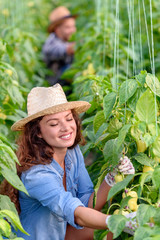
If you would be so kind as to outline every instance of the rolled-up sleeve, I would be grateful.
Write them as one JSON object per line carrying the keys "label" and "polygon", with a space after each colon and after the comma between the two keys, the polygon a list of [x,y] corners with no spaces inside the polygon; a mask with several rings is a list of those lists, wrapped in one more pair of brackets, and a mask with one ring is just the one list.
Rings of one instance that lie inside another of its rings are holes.
{"label": "rolled-up sleeve", "polygon": [[51,171],[47,171],[43,165],[41,169],[39,168],[31,171],[26,174],[24,181],[25,186],[30,196],[31,197],[39,201],[44,207],[48,207],[51,211],[54,214],[66,221],[70,224],[76,228],[82,228],[74,222],[74,213],[75,209],[79,206],[84,206],[81,201],[80,199],[73,197],[71,193],[66,191],[64,189],[61,176],[59,176],[55,173]]}

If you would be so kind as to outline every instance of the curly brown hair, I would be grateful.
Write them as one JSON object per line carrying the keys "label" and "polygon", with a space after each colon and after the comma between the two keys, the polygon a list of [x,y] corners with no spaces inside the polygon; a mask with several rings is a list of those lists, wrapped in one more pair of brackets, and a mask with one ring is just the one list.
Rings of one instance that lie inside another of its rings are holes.
{"label": "curly brown hair", "polygon": [[[24,129],[19,137],[17,141],[18,147],[17,153],[16,154],[19,161],[20,165],[17,164],[17,173],[20,178],[22,172],[27,170],[33,166],[36,165],[41,164],[45,165],[46,164],[50,164],[52,160],[54,149],[43,139],[39,137],[40,132],[40,128],[39,123],[43,117],[39,117],[31,121],[26,124]],[[12,186],[5,180],[1,183],[0,189],[0,193],[9,196],[11,200],[15,205],[17,209],[17,210],[20,214],[20,209],[18,197],[18,190],[16,189]],[[69,149],[70,149],[74,148],[79,142],[82,146],[83,145],[85,144],[85,140],[81,132],[81,121],[78,115],[75,111],[76,110],[72,110],[72,113],[76,123],[77,127],[77,132],[76,137],[74,143]]]}

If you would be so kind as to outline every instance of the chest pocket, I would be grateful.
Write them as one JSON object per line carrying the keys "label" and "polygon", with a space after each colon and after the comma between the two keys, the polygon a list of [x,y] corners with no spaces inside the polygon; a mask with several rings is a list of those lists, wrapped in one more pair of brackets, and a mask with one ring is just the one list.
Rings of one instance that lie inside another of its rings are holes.
{"label": "chest pocket", "polygon": [[56,220],[56,221],[60,222],[64,222],[64,218],[52,212],[51,212],[53,216]]}

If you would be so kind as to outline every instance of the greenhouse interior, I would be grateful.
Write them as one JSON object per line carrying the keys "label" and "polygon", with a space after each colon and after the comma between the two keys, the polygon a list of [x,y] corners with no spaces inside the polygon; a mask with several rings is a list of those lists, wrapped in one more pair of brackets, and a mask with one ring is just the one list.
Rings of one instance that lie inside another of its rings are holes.
{"label": "greenhouse interior", "polygon": [[76,0],[0,0],[0,137],[0,239],[33,240],[160,240],[160,0]]}

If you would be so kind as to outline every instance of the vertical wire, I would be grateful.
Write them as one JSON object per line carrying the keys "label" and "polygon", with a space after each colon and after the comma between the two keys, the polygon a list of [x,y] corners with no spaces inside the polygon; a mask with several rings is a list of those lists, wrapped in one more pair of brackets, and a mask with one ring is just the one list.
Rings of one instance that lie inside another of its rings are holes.
{"label": "vertical wire", "polygon": [[[127,55],[127,64],[126,77],[126,81],[128,79],[129,71],[129,52],[130,40],[131,30],[131,26],[129,17],[129,13],[128,2],[127,0],[127,10],[129,22],[128,35],[128,43],[127,50],[128,48]],[[126,120],[126,112],[127,106],[126,105],[126,101],[125,102],[124,117],[124,123]],[[127,91],[127,86],[125,89],[125,98],[126,100]]]}
{"label": "vertical wire", "polygon": [[96,9],[97,23],[97,34],[101,33],[100,32],[101,26],[101,20],[99,16],[101,5],[101,0],[95,0]]}
{"label": "vertical wire", "polygon": [[151,39],[152,53],[152,73],[155,74],[155,69],[154,54],[154,46],[153,33],[153,29],[152,14],[152,4],[151,0],[150,1],[150,12],[151,26]]}
{"label": "vertical wire", "polygon": [[129,25],[131,40],[132,48],[133,58],[133,62],[134,64],[134,59],[133,44],[133,36],[132,25],[131,10],[131,0],[127,1],[127,9],[129,21]]}
{"label": "vertical wire", "polygon": [[149,51],[150,60],[151,66],[151,70],[153,68],[152,63],[151,54],[150,43],[148,29],[147,21],[145,7],[144,0],[142,0],[143,5],[143,9],[145,22],[146,31],[147,35],[147,39]]}
{"label": "vertical wire", "polygon": [[[96,32],[97,37],[100,33],[101,31],[101,14],[100,16],[101,10],[101,0],[95,0],[96,14],[97,21]],[[103,32],[103,29],[102,30]],[[100,60],[101,62],[101,59]]]}
{"label": "vertical wire", "polygon": [[6,11],[7,9],[9,13],[6,19],[7,20],[6,24],[8,25],[6,26],[10,26],[10,17],[9,4],[9,0],[7,0],[6,5],[7,3],[6,7]]}
{"label": "vertical wire", "polygon": [[[114,34],[112,30],[111,33],[111,45],[113,48],[113,57],[114,55]],[[112,1],[108,1],[110,2],[110,6],[111,12],[110,10],[111,14],[112,19],[114,15],[113,5],[114,7],[114,2]],[[114,58],[111,58],[110,63],[110,65],[113,69],[113,63],[114,65],[113,61],[114,63]],[[114,70],[113,72],[113,77],[114,75]]]}
{"label": "vertical wire", "polygon": [[[108,16],[107,12],[104,16],[104,26],[103,30],[104,34],[103,39],[103,62],[102,66],[103,64],[103,70],[105,66],[105,62],[106,48],[106,35],[107,21],[107,14]],[[107,6],[107,4],[104,5]]]}
{"label": "vertical wire", "polygon": [[143,68],[143,62],[142,59],[143,61],[143,56],[142,43],[141,34],[142,36],[141,22],[141,13],[140,9],[141,11],[140,4],[140,0],[138,0],[138,5],[139,19],[139,25],[140,39],[139,38],[140,44],[140,65],[142,70]]}
{"label": "vertical wire", "polygon": [[10,12],[12,9],[11,18],[11,25],[13,28],[14,24],[14,18],[13,20],[14,13],[12,5],[14,3],[10,1]]}
{"label": "vertical wire", "polygon": [[[117,78],[116,75],[116,54],[117,42],[116,33],[117,35],[116,28],[116,18],[115,21],[115,30],[114,43],[114,74],[115,80]],[[117,13],[117,0],[116,1],[116,15]]]}
{"label": "vertical wire", "polygon": [[[0,14],[1,26],[1,34],[4,27],[5,22],[4,17],[4,15],[2,14]],[[4,3],[2,2],[1,8],[0,9],[2,13],[4,8]]]}
{"label": "vertical wire", "polygon": [[130,41],[131,31],[130,26],[129,24],[128,35],[128,43],[127,50],[128,48],[127,55],[127,65],[126,76],[126,80],[129,76],[129,51]]}
{"label": "vertical wire", "polygon": [[133,74],[134,76],[135,68],[135,56],[134,41],[134,24],[133,20],[134,14],[134,9],[132,7],[133,4],[132,4],[131,0],[128,2],[130,2],[130,6],[129,13],[130,17],[131,31],[131,41],[132,47],[133,61]]}
{"label": "vertical wire", "polygon": [[132,9],[131,7],[132,11],[132,41],[133,55],[133,75],[135,75],[136,71],[135,56],[135,41],[134,37],[135,31],[134,16],[134,0],[132,0]]}
{"label": "vertical wire", "polygon": [[17,9],[19,5],[17,1],[18,0],[15,0],[15,9],[14,7],[15,11],[15,26],[18,26],[18,20],[17,22],[18,16],[19,12],[18,14]]}
{"label": "vertical wire", "polygon": [[16,16],[15,10],[16,8],[16,3],[13,9],[13,0],[12,2],[12,25],[13,27],[16,26],[15,20]]}
{"label": "vertical wire", "polygon": [[[6,28],[6,15],[4,13],[4,25]],[[6,1],[4,5],[4,11],[6,8]]]}
{"label": "vertical wire", "polygon": [[[129,23],[128,34],[128,43],[127,50],[128,48],[127,55],[127,65],[126,76],[126,80],[128,79],[129,75],[129,49],[130,45],[131,31],[131,25],[130,12],[128,2],[128,0],[127,1],[127,10]],[[124,121],[126,120],[126,116],[127,108],[126,101],[125,102],[125,106],[124,117]],[[125,98],[126,100],[127,91],[127,86],[125,89]]]}
{"label": "vertical wire", "polygon": [[115,28],[115,32],[114,47],[114,70],[116,82],[116,86],[115,87],[117,91],[118,78],[117,73],[118,73],[117,60],[117,33],[119,30],[118,31],[119,27],[118,25],[119,25],[118,15],[119,16],[118,12],[119,8],[119,0],[116,0],[116,13]]}
{"label": "vertical wire", "polygon": [[155,68],[154,53],[154,45],[153,32],[153,28],[152,13],[152,4],[151,0],[150,1],[150,12],[151,28],[151,38],[152,54],[152,72],[154,79],[154,92],[155,108],[155,115],[156,131],[156,136],[158,135],[157,122],[157,115],[156,100],[156,93],[155,78]]}
{"label": "vertical wire", "polygon": [[120,22],[119,15],[119,0],[118,1],[118,5],[117,8],[118,6],[117,16],[118,20],[117,33],[117,87],[119,82],[119,80],[118,82],[119,76],[119,20]]}

